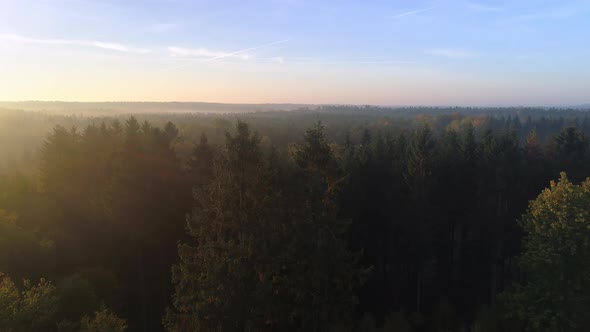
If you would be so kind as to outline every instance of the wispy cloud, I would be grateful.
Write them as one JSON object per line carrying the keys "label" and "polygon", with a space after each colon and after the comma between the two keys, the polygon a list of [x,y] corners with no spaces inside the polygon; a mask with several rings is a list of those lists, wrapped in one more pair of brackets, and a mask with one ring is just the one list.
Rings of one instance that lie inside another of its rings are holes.
{"label": "wispy cloud", "polygon": [[427,8],[417,9],[401,13],[398,14],[393,16],[393,18],[401,18],[406,16],[413,15],[425,12],[430,11],[438,7],[434,6],[433,6]]}
{"label": "wispy cloud", "polygon": [[469,9],[481,12],[499,12],[504,11],[504,8],[491,6],[473,2],[469,2],[468,1],[467,6]]}
{"label": "wispy cloud", "polygon": [[11,42],[27,44],[50,45],[76,46],[81,47],[90,47],[119,52],[128,53],[146,54],[151,52],[149,50],[141,48],[132,47],[124,44],[92,40],[83,40],[61,39],[53,39],[35,38],[27,37],[15,34],[0,34],[0,40]]}
{"label": "wispy cloud", "polygon": [[563,20],[568,19],[574,16],[578,13],[578,10],[571,8],[555,8],[550,10],[544,11],[535,12],[521,15],[514,17],[515,19],[523,21],[548,20]]}
{"label": "wispy cloud", "polygon": [[426,51],[429,55],[430,54],[438,56],[456,58],[463,58],[476,57],[480,55],[479,53],[461,50],[452,49],[446,48],[436,48],[438,49],[433,49]]}
{"label": "wispy cloud", "polygon": [[168,50],[172,56],[189,57],[193,57],[204,58],[203,61],[210,61],[225,58],[235,58],[245,60],[252,58],[252,55],[247,53],[259,49],[288,42],[288,40],[281,40],[265,44],[247,48],[236,51],[230,51],[212,50],[204,48],[199,48],[195,49],[180,47],[172,46],[168,47]]}
{"label": "wispy cloud", "polygon": [[[247,53],[255,50],[276,45],[285,43],[290,40],[286,39],[255,46],[235,51],[231,51],[213,50],[205,48],[196,48],[198,49],[172,46],[168,47],[167,49],[171,57],[183,58],[187,60],[196,60],[202,62],[208,62],[225,58],[231,58],[245,60],[254,58],[254,55]],[[195,63],[192,62],[164,70],[167,71],[174,70],[191,66]],[[282,57],[276,57],[271,60],[274,62],[281,63],[285,61]]]}
{"label": "wispy cloud", "polygon": [[289,41],[288,39],[284,39],[286,40],[282,40],[269,43],[252,47],[233,52],[226,54],[219,55],[209,59],[207,60],[214,60],[222,58],[234,56],[239,55],[255,50],[271,46],[285,43]]}
{"label": "wispy cloud", "polygon": [[279,57],[273,57],[271,60],[274,62],[278,63],[283,64],[285,61],[283,57],[277,56]]}
{"label": "wispy cloud", "polygon": [[214,50],[203,48],[198,48],[196,49],[180,47],[171,46],[167,48],[171,56],[178,57],[193,57],[212,58],[210,59],[217,58],[228,57],[240,59],[245,60],[249,59],[251,56],[247,54],[243,53],[234,54],[231,52],[222,51],[218,50]]}

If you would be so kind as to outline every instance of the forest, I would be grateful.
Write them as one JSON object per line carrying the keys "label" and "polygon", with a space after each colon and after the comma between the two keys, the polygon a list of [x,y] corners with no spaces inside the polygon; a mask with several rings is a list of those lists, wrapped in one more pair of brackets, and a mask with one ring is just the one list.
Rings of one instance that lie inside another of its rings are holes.
{"label": "forest", "polygon": [[587,331],[590,324],[590,188],[590,110],[550,108],[388,108],[335,105],[279,111],[204,113],[130,112],[65,112],[0,109],[0,330],[14,332],[39,331],[356,331],[360,332],[419,331]]}

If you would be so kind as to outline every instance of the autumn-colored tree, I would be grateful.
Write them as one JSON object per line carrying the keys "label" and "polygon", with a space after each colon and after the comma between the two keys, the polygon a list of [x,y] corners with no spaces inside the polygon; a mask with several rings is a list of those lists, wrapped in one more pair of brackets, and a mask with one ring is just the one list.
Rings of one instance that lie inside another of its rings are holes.
{"label": "autumn-colored tree", "polygon": [[45,331],[50,331],[55,325],[54,317],[56,313],[58,298],[53,284],[42,278],[36,285],[27,280],[23,280],[24,287],[22,290],[18,288],[11,278],[0,273],[0,326],[3,331],[12,332]]}
{"label": "autumn-colored tree", "polygon": [[80,332],[125,332],[127,329],[127,324],[125,320],[119,317],[109,310],[104,308],[97,311],[95,311],[93,317],[86,316],[81,319],[80,328]]}
{"label": "autumn-colored tree", "polygon": [[505,293],[504,297],[514,313],[521,319],[527,322],[530,331],[586,331],[590,323],[587,313],[590,309],[590,213],[590,179],[579,185],[575,185],[569,181],[565,173],[562,173],[558,182],[551,182],[550,187],[546,189],[534,200],[530,202],[529,209],[520,222],[526,234],[523,243],[524,250],[520,257],[521,266],[525,277],[524,281]]}

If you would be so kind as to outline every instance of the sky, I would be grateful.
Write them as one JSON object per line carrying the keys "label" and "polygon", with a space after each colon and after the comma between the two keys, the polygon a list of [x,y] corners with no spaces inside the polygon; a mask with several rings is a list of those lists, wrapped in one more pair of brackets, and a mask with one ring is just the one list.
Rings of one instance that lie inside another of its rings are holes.
{"label": "sky", "polygon": [[0,100],[125,101],[196,101],[242,103],[274,103],[491,106],[574,105],[590,103],[590,0],[535,0],[463,1],[459,0],[409,1],[240,0],[236,1],[210,0],[0,0]]}

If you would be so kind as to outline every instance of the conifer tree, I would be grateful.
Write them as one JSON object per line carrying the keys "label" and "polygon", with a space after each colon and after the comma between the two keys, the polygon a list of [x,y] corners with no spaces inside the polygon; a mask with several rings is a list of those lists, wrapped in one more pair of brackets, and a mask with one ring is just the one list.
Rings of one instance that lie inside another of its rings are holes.
{"label": "conifer tree", "polygon": [[[335,224],[331,210],[317,208],[326,197],[327,183],[323,181],[317,195],[306,199],[298,192],[309,194],[311,183],[306,180],[305,189],[292,193],[293,188],[275,184],[277,171],[269,167],[259,146],[259,137],[251,133],[246,123],[238,122],[235,135],[227,134],[224,152],[216,158],[213,177],[203,192],[195,192],[195,208],[187,223],[191,242],[179,246],[180,263],[173,268],[173,279],[176,289],[173,299],[174,308],[168,311],[163,323],[169,331],[326,331],[349,319],[354,301],[352,285],[355,274],[353,257],[348,255],[341,238],[342,228]],[[327,178],[327,169],[322,165],[329,165],[334,161],[322,133],[311,133],[317,138],[299,150],[314,153],[308,155],[301,152],[298,159],[302,167],[311,172],[320,172],[320,182]],[[320,202],[311,202],[312,197],[317,198]]]}

